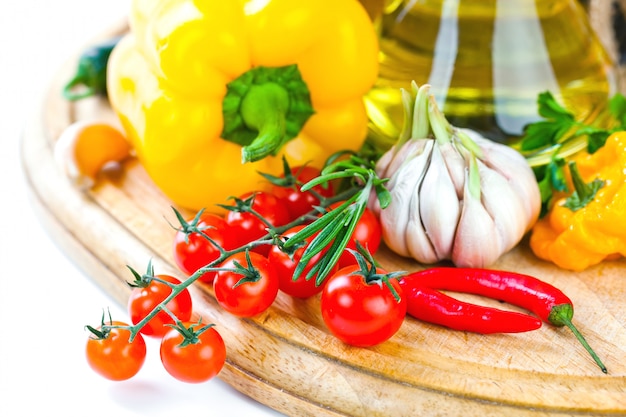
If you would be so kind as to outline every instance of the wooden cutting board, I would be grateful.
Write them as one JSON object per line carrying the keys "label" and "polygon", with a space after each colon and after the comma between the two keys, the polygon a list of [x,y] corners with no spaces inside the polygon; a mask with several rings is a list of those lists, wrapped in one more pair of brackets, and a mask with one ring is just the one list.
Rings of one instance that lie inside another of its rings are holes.
{"label": "wooden cutting board", "polygon": [[[368,349],[349,347],[330,335],[319,316],[319,299],[295,300],[281,294],[270,310],[252,319],[237,319],[217,307],[211,287],[195,285],[192,290],[197,313],[216,324],[228,347],[228,362],[219,377],[243,393],[285,414],[297,416],[498,416],[626,415],[626,261],[608,262],[581,273],[570,273],[535,259],[524,242],[493,267],[532,274],[563,289],[576,306],[575,323],[608,366],[609,374],[603,374],[568,329],[545,325],[539,330],[523,334],[482,335],[453,331],[407,318],[397,335],[382,345]],[[73,188],[53,160],[53,146],[61,131],[74,120],[95,119],[117,122],[105,99],[87,99],[71,104],[61,98],[61,87],[74,71],[74,59],[62,69],[23,136],[22,159],[32,201],[50,234],[85,273],[124,306],[129,294],[127,264],[142,271],[151,258],[157,272],[179,275],[172,258],[173,216],[170,203],[153,184],[136,160],[128,160],[119,171],[104,172],[93,189],[85,193]],[[398,258],[383,248],[376,258],[389,270],[414,270],[420,267],[412,261]]]}

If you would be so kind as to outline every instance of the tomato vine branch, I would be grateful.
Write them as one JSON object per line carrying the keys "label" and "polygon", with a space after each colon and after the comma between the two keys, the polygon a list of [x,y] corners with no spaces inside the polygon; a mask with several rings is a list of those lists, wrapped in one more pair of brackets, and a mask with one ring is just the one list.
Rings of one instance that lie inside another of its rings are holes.
{"label": "tomato vine branch", "polygon": [[[371,193],[375,192],[383,209],[390,203],[390,196],[384,185],[387,179],[382,179],[377,176],[374,163],[353,153],[342,152],[332,156],[320,176],[300,186],[302,191],[314,192],[313,187],[320,185],[328,186],[332,181],[343,180],[349,183],[331,198],[316,194],[320,202],[313,210],[284,225],[275,227],[252,207],[255,196],[254,192],[250,197],[243,199],[233,197],[234,205],[218,205],[226,210],[250,213],[260,219],[267,227],[267,234],[261,238],[231,250],[227,250],[204,232],[207,228],[197,227],[204,209],[200,210],[190,222],[186,221],[178,210],[172,208],[180,224],[179,230],[186,234],[197,233],[210,242],[219,250],[220,254],[215,260],[198,269],[185,280],[177,285],[155,277],[152,261],[149,261],[146,274],[141,275],[129,266],[135,280],[128,284],[134,287],[146,287],[153,279],[171,287],[171,293],[140,321],[134,325],[125,327],[130,331],[131,341],[147,323],[162,310],[173,318],[177,327],[183,325],[167,307],[170,302],[207,272],[216,272],[222,270],[219,265],[232,255],[242,252],[246,253],[258,246],[270,244],[278,245],[287,252],[304,244],[307,238],[316,235],[306,249],[296,269],[294,280],[303,272],[307,264],[315,255],[324,251],[320,259],[307,275],[317,274],[316,284],[321,286],[345,249],[358,221],[365,210]],[[233,271],[244,276],[237,285],[250,280],[254,280],[254,267],[248,258],[248,268],[238,264]],[[279,239],[284,232],[298,225],[306,225],[299,232],[287,239]],[[332,205],[341,201],[343,203],[329,211]]]}

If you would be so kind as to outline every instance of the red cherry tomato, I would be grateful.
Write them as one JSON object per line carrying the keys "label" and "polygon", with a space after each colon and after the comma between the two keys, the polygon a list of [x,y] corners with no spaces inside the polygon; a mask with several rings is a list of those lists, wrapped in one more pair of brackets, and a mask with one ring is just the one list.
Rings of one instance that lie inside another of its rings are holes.
{"label": "red cherry tomato", "polygon": [[[301,192],[301,186],[319,176],[321,172],[319,169],[311,166],[306,165],[292,168],[291,173],[296,183],[289,187],[275,186],[272,187],[272,193],[278,198],[284,202],[289,212],[291,221],[300,216],[310,212],[314,206],[319,204],[320,200],[314,194],[309,191]],[[316,193],[324,197],[330,197],[334,194],[331,186],[325,187],[321,185],[317,185],[311,189]]]}
{"label": "red cherry tomato", "polygon": [[[239,247],[255,240],[259,239],[267,234],[267,225],[260,219],[252,213],[246,212],[228,211],[225,216],[225,220],[228,225],[234,241],[234,247]],[[248,193],[241,196],[240,199],[245,200],[254,194],[254,199],[252,205],[252,209],[263,217],[270,224],[275,227],[284,225],[289,222],[289,214],[284,204],[272,194],[267,192],[260,191],[253,193]],[[254,251],[266,255],[269,251],[271,245],[263,245],[255,247]]]}
{"label": "red cherry tomato", "polygon": [[[108,379],[115,381],[120,381],[129,379],[137,374],[144,364],[147,350],[145,341],[141,334],[137,334],[131,343],[130,338],[130,331],[126,329],[113,328],[105,332],[106,336],[102,339],[96,338],[95,334],[90,335],[86,345],[86,358],[89,365],[95,372]],[[127,324],[119,321],[113,321],[111,325],[127,326]],[[101,326],[98,330],[102,330]]]}
{"label": "red cherry tomato", "polygon": [[[321,311],[324,322],[330,331],[338,338],[347,344],[363,347],[374,346],[387,340],[395,334],[403,322],[406,313],[407,305],[400,286],[396,279],[389,280],[400,297],[398,302],[388,287],[379,280],[367,283],[356,264],[339,270],[329,278],[321,294]],[[384,274],[385,270],[377,269],[377,273]]]}
{"label": "red cherry tomato", "polygon": [[[376,253],[380,246],[382,238],[382,228],[379,221],[372,211],[366,208],[356,226],[351,238],[346,247],[346,249],[339,259],[338,264],[340,269],[344,267],[357,264],[356,259],[347,249],[357,250],[356,242],[358,241],[363,247],[367,248],[372,255]],[[331,205],[328,209],[333,209],[341,205],[344,202],[338,202]]]}
{"label": "red cherry tomato", "polygon": [[250,317],[259,314],[267,309],[272,304],[276,297],[279,289],[279,283],[277,273],[266,257],[255,252],[249,252],[250,261],[257,273],[254,281],[241,281],[246,275],[234,271],[237,263],[245,268],[249,267],[245,252],[238,252],[225,260],[219,267],[229,269],[218,271],[213,282],[215,295],[218,302],[224,309],[234,315],[241,317]]}
{"label": "red cherry tomato", "polygon": [[[193,233],[186,235],[182,230],[176,232],[174,240],[174,261],[181,271],[189,275],[193,274],[200,268],[205,266],[219,257],[221,253],[216,246],[199,233]],[[209,213],[203,213],[197,226],[206,235],[212,239],[219,245],[227,250],[231,248],[230,238],[231,233],[227,230],[228,226],[225,220],[221,217],[217,215]],[[207,272],[200,277],[199,280],[206,283],[211,283],[214,277],[214,272]]]}
{"label": "red cherry tomato", "polygon": [[[142,320],[150,313],[164,300],[171,294],[172,290],[168,285],[154,279],[146,288],[137,287],[133,288],[128,303],[128,309],[131,320],[134,326]],[[173,299],[166,306],[170,312],[174,314],[180,321],[186,321],[191,318],[192,310],[192,302],[190,294],[186,287]],[[153,337],[161,337],[171,328],[165,324],[174,324],[173,318],[164,311],[159,311],[147,324],[140,329],[141,334]],[[180,284],[181,281],[168,275],[156,275],[156,277],[173,284]]]}
{"label": "red cherry tomato", "polygon": [[[316,294],[322,291],[323,285],[316,285],[316,276],[311,277],[308,281],[305,276],[320,259],[324,255],[325,251],[320,252],[311,259],[303,271],[295,281],[293,279],[294,272],[307,246],[302,246],[296,249],[295,253],[289,254],[284,252],[277,246],[273,246],[268,255],[269,262],[274,266],[278,276],[280,290],[293,297],[302,298],[307,298]],[[305,227],[303,224],[292,228],[286,231],[283,236],[289,238]],[[306,240],[308,244],[314,237],[314,235]],[[335,267],[330,274],[337,270]]]}
{"label": "red cherry tomato", "polygon": [[[221,336],[214,327],[210,327],[200,333],[197,337],[197,343],[192,343],[182,346],[184,338],[179,331],[174,328],[170,329],[164,336],[160,345],[160,355],[162,364],[168,373],[178,380],[189,383],[199,383],[204,382],[214,377],[221,371],[226,359],[226,350],[224,342]],[[190,323],[184,323],[185,327],[189,328]]]}

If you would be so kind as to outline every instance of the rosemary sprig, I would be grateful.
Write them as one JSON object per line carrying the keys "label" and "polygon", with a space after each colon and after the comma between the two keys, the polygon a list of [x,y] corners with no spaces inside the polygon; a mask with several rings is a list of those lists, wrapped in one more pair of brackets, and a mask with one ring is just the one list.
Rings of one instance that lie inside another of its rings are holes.
{"label": "rosemary sprig", "polygon": [[302,186],[303,192],[317,185],[335,180],[349,180],[356,191],[340,205],[332,210],[326,212],[320,217],[287,240],[283,245],[288,248],[299,243],[312,236],[316,235],[306,248],[294,273],[294,279],[300,276],[309,261],[319,253],[324,252],[320,259],[309,272],[307,278],[317,274],[316,284],[320,285],[332,270],[345,249],[356,226],[367,206],[371,193],[375,192],[382,208],[387,207],[391,200],[390,194],[383,184],[388,180],[379,178],[376,173],[374,163],[355,154],[351,154],[349,158],[332,162],[323,169],[321,175]]}
{"label": "rosemary sprig", "polygon": [[[300,275],[312,257],[325,249],[325,252],[309,274],[317,274],[316,284],[321,284],[331,271],[343,252],[356,226],[368,203],[371,193],[375,192],[382,208],[386,208],[392,199],[384,184],[388,179],[380,179],[376,173],[374,161],[351,152],[340,152],[330,157],[320,176],[303,185],[300,190],[307,191],[319,184],[326,184],[336,180],[343,180],[346,184],[335,196],[327,198],[319,196],[321,206],[285,225],[275,227],[267,223],[268,232],[266,236],[234,249],[226,250],[204,233],[205,229],[197,227],[202,210],[189,222],[172,206],[176,216],[181,224],[180,229],[186,233],[199,233],[220,249],[220,254],[218,258],[199,269],[179,284],[173,284],[155,276],[153,266],[150,259],[145,274],[141,274],[128,266],[135,280],[128,285],[135,287],[146,287],[153,279],[170,286],[172,292],[139,322],[131,326],[103,325],[103,331],[116,327],[129,329],[132,341],[142,328],[160,311],[164,311],[172,317],[178,328],[182,329],[182,325],[167,307],[168,303],[207,272],[223,270],[219,265],[230,256],[239,252],[248,252],[257,246],[269,244],[281,245],[286,252],[306,244],[305,240],[319,232],[307,247],[297,267],[294,280]],[[252,208],[253,197],[245,199],[233,198],[234,205],[220,205],[223,209],[250,213],[264,220],[262,216]],[[255,271],[253,267],[246,268],[237,264],[234,271],[241,274],[243,279],[236,285],[255,280]],[[286,240],[280,235],[294,226],[309,222],[313,216],[317,219]],[[340,201],[344,202],[339,207],[329,210],[330,206]],[[93,330],[89,329],[94,335],[99,336]]]}

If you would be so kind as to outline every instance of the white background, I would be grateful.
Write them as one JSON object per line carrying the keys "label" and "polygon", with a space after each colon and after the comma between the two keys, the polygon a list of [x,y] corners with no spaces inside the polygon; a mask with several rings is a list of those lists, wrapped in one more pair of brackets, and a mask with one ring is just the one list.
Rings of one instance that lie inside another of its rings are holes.
{"label": "white background", "polygon": [[0,318],[0,416],[44,416],[48,415],[106,417],[194,415],[199,416],[276,416],[280,414],[244,396],[217,379],[198,385],[181,384],[167,375],[160,365],[157,346],[150,343],[146,365],[135,378],[124,382],[110,382],[93,373],[85,362],[84,347],[87,335],[83,325],[98,323],[102,309],[110,307],[114,317],[122,318],[127,313],[90,281],[55,245],[31,210],[21,169],[19,151],[22,129],[37,109],[51,79],[62,64],[82,48],[93,37],[102,33],[126,15],[131,0],[2,0],[0,7]]}

